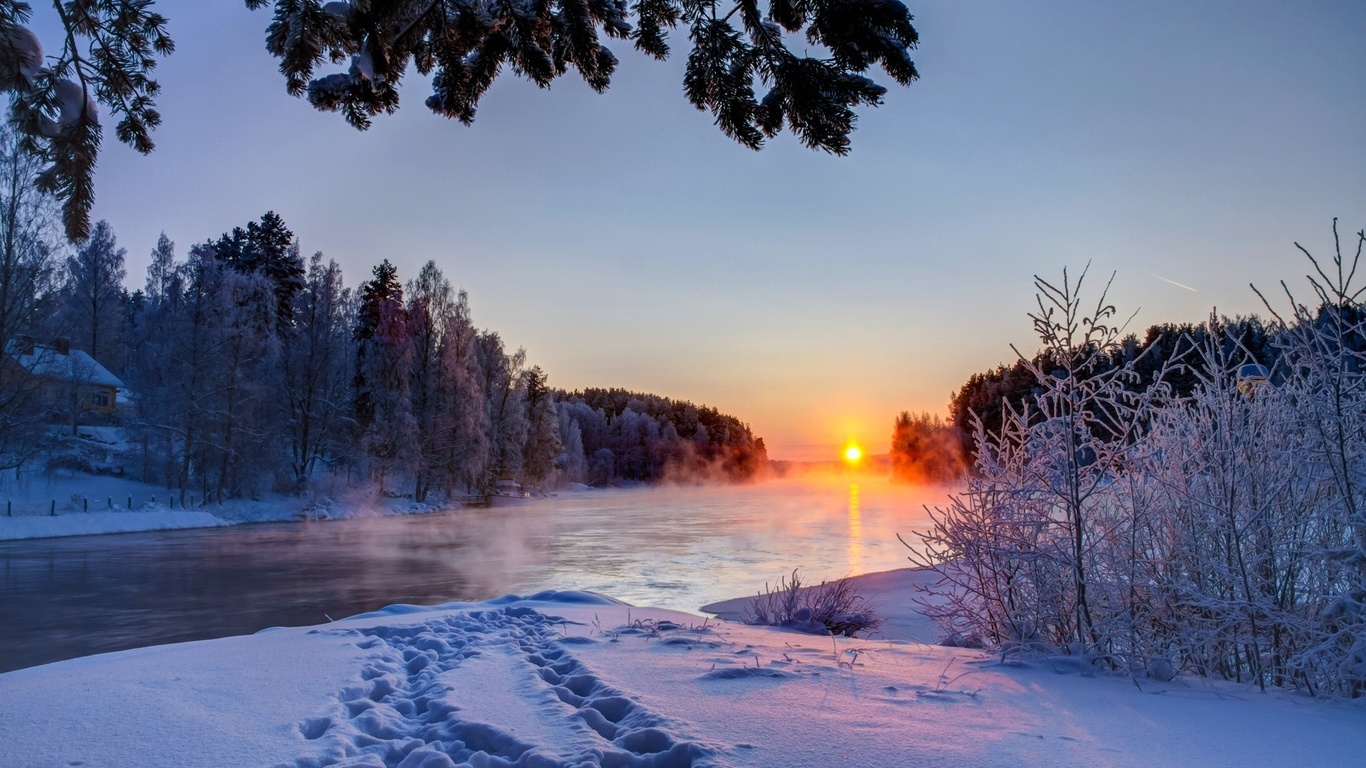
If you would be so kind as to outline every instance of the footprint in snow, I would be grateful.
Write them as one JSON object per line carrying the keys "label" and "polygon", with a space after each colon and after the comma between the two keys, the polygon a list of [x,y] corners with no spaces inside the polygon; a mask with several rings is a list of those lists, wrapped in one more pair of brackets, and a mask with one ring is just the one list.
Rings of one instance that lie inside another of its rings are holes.
{"label": "footprint in snow", "polygon": [[[683,737],[676,725],[600,679],[569,653],[571,647],[598,642],[588,638],[561,638],[556,630],[563,622],[522,606],[446,615],[421,624],[345,631],[363,638],[357,645],[373,652],[360,671],[358,684],[342,689],[328,714],[304,720],[297,728],[314,752],[280,768],[322,768],[337,765],[401,768],[446,768],[469,763],[506,768],[561,768],[602,765],[624,768],[698,768],[727,765],[722,749]],[[669,621],[638,632],[652,635],[680,628]],[[767,677],[791,674],[775,670],[749,670]]]}

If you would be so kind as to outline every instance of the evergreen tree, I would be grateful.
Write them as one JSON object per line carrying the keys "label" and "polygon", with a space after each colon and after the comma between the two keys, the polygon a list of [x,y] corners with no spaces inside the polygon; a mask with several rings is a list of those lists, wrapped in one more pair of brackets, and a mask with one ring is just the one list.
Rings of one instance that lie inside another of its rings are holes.
{"label": "evergreen tree", "polygon": [[369,343],[376,337],[382,320],[382,309],[387,302],[401,307],[403,295],[396,268],[386,259],[373,269],[373,278],[361,286],[359,292],[359,303],[353,338],[357,342],[354,405],[355,417],[361,430],[367,429],[374,416],[374,403],[367,380],[368,365],[366,358]]}
{"label": "evergreen tree", "polygon": [[[556,468],[556,460],[564,449],[559,428],[559,420],[552,392],[547,385],[547,376],[539,366],[534,366],[525,373],[525,386],[529,426],[523,452],[522,476],[525,482],[535,485],[543,485]],[[579,453],[583,452],[580,444]]]}
{"label": "evergreen tree", "polygon": [[218,257],[238,271],[245,274],[260,274],[272,284],[276,301],[275,309],[277,328],[286,329],[293,321],[293,299],[304,287],[305,267],[293,234],[275,212],[269,211],[261,217],[260,223],[250,221],[245,229],[238,227],[220,237],[214,247]]}
{"label": "evergreen tree", "polygon": [[894,480],[915,483],[947,483],[960,479],[966,469],[962,451],[962,437],[955,428],[938,417],[925,413],[913,416],[907,412],[902,412],[894,423],[891,445],[892,476]]}
{"label": "evergreen tree", "polygon": [[171,282],[177,278],[175,263],[175,245],[162,231],[152,252],[146,280],[145,295],[150,301],[158,301],[172,292]]}
{"label": "evergreen tree", "polygon": [[[317,109],[340,112],[356,128],[367,128],[373,116],[398,109],[399,82],[411,67],[431,77],[434,91],[425,104],[437,114],[471,123],[480,99],[501,72],[512,71],[544,88],[574,68],[595,91],[605,91],[619,61],[600,38],[632,39],[637,50],[661,60],[669,55],[668,31],[685,25],[691,45],[683,89],[693,106],[711,112],[723,133],[754,149],[787,128],[809,147],[844,155],[856,120],[853,107],[879,105],[886,90],[865,75],[875,65],[902,86],[919,78],[909,53],[919,42],[909,11],[899,0],[848,0],[723,4],[708,0],[640,0],[628,6],[625,2],[455,3],[346,2],[246,0],[248,8],[275,7],[266,35],[266,49],[279,60],[289,94],[306,96]],[[149,132],[161,123],[153,100],[160,88],[149,74],[175,46],[151,0],[73,0],[56,4],[62,28],[58,53],[45,59],[39,38],[27,27],[28,2],[0,0],[0,88],[15,93],[12,121],[21,131],[28,150],[48,163],[38,182],[62,201],[66,234],[73,242],[86,239],[93,196],[93,174],[101,137],[96,99],[118,117],[117,139],[146,154],[154,148]],[[319,65],[350,61],[346,71],[315,77]],[[822,55],[806,53],[810,44]]]}

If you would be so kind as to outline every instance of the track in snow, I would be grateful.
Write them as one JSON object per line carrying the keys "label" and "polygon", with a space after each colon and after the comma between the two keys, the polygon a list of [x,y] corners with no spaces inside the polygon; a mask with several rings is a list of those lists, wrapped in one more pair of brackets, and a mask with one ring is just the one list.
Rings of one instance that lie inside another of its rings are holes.
{"label": "track in snow", "polygon": [[[283,764],[280,768],[447,768],[464,765],[493,768],[564,768],[592,766],[611,768],[699,768],[725,765],[722,749],[680,736],[678,727],[599,679],[569,652],[573,645],[597,642],[585,637],[562,638],[557,631],[565,622],[523,606],[451,613],[420,624],[345,631],[361,636],[360,647],[371,652],[361,672],[361,683],[340,691],[329,714],[303,721],[299,731],[318,748],[314,755]],[[446,675],[459,666],[460,675]]]}

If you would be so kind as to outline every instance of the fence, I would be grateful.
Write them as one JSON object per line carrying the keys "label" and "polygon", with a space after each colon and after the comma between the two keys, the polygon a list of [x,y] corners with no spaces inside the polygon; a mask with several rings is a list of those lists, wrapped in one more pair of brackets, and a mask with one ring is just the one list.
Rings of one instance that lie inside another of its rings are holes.
{"label": "fence", "polygon": [[[129,495],[124,498],[116,499],[112,496],[96,499],[81,495],[74,495],[67,501],[59,503],[56,499],[37,501],[27,499],[17,502],[12,499],[5,499],[4,514],[8,517],[33,516],[57,516],[61,514],[69,514],[114,511],[124,512],[146,510],[150,508],[185,509],[200,508],[205,504],[193,494],[182,503],[175,494],[167,494],[161,503],[155,493],[139,500],[136,495]],[[124,502],[121,506],[115,502]]]}

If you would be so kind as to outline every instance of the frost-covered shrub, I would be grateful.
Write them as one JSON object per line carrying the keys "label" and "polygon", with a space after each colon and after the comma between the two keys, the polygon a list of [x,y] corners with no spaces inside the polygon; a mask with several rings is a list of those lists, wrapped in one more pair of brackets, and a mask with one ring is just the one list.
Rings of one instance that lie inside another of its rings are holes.
{"label": "frost-covered shrub", "polygon": [[782,577],[775,587],[765,586],[765,591],[752,599],[743,616],[743,621],[748,624],[786,627],[808,632],[854,637],[858,632],[870,632],[881,626],[882,620],[855,590],[853,581],[846,578],[813,586],[804,584],[797,569],[789,576]]}
{"label": "frost-covered shrub", "polygon": [[1078,654],[1119,671],[1168,679],[1179,671],[1355,698],[1366,693],[1366,309],[1352,283],[1366,236],[1359,232],[1356,257],[1344,258],[1339,247],[1326,270],[1311,256],[1316,309],[1291,301],[1294,312],[1272,326],[1276,365],[1249,381],[1238,374],[1256,358],[1211,320],[1203,342],[1188,345],[1188,358],[1165,362],[1197,382],[1188,396],[1175,397],[1160,374],[1141,387],[1130,362],[1116,370],[1090,364],[1117,340],[1103,296],[1089,315],[1079,311],[1078,284],[1037,282],[1040,311],[1032,317],[1045,351],[1027,363],[1037,382],[1035,398],[1020,409],[1008,407],[998,430],[990,432],[975,420],[976,465],[964,491],[936,511],[912,558],[939,571],[941,599],[924,605],[951,638],[971,638],[999,651]]}

